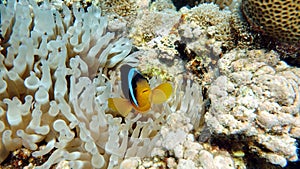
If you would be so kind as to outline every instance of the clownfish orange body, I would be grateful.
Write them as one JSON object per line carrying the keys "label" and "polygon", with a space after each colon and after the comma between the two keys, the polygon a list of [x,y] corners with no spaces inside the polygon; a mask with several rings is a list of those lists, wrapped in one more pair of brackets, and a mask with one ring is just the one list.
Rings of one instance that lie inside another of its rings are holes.
{"label": "clownfish orange body", "polygon": [[108,104],[109,108],[120,113],[124,117],[126,117],[132,109],[133,109],[140,113],[144,113],[151,109],[152,104],[160,104],[166,101],[171,95],[173,89],[171,83],[163,83],[151,90],[150,86],[146,78],[135,68],[129,66],[129,65],[125,65],[121,67],[121,80],[122,90],[125,98],[108,98]]}

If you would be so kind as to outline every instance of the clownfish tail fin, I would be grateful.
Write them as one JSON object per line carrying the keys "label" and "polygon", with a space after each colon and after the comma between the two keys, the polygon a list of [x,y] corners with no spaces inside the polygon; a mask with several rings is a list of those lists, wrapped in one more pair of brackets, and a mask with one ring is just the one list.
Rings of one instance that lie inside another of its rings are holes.
{"label": "clownfish tail fin", "polygon": [[163,83],[153,89],[152,92],[152,103],[156,104],[160,104],[168,100],[169,97],[171,96],[173,88],[171,84],[169,83]]}

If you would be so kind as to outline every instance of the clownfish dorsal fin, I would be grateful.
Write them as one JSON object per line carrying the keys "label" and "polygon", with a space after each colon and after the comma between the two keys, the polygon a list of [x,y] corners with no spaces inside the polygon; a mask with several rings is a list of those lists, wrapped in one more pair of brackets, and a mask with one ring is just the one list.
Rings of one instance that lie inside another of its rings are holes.
{"label": "clownfish dorsal fin", "polygon": [[123,65],[122,65],[120,69],[121,73],[121,85],[122,91],[124,95],[125,98],[129,100],[130,99],[129,96],[129,80],[128,82],[129,77],[128,79],[129,72],[133,67],[129,65],[125,64]]}
{"label": "clownfish dorsal fin", "polygon": [[152,92],[152,103],[156,104],[160,104],[166,101],[171,96],[172,92],[173,89],[171,84],[169,83],[163,83],[153,89]]}

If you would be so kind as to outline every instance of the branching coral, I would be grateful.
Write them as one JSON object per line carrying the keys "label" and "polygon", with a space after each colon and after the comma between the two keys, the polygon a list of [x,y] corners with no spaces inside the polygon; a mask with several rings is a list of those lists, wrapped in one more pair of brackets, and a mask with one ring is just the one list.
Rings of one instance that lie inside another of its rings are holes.
{"label": "branching coral", "polygon": [[[208,37],[223,41],[230,37],[230,20],[232,16],[232,12],[228,10],[219,10],[218,6],[214,4],[202,4],[197,7],[191,9],[191,11],[182,11],[186,16],[185,15],[185,19],[187,22],[188,26],[184,25],[182,25],[182,30],[184,27],[190,27],[190,28],[185,30],[185,31],[189,31],[189,29],[191,29],[191,33],[189,34],[186,32],[184,38],[189,38],[185,40],[191,40],[191,38],[197,38],[196,32],[199,36],[200,35],[205,33]],[[181,30],[179,29],[179,31],[183,31]]]}

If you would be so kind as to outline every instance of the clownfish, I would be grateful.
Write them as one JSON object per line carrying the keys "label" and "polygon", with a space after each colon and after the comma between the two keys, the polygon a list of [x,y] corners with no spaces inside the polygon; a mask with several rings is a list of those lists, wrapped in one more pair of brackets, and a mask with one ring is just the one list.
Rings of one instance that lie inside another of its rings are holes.
{"label": "clownfish", "polygon": [[121,85],[123,94],[125,98],[108,98],[108,107],[114,111],[116,111],[124,117],[126,117],[133,108],[136,112],[143,113],[147,112],[151,108],[152,104],[160,104],[168,100],[172,93],[173,89],[171,83],[163,83],[153,89],[151,89],[147,79],[135,68],[128,65],[123,65],[121,68]]}

